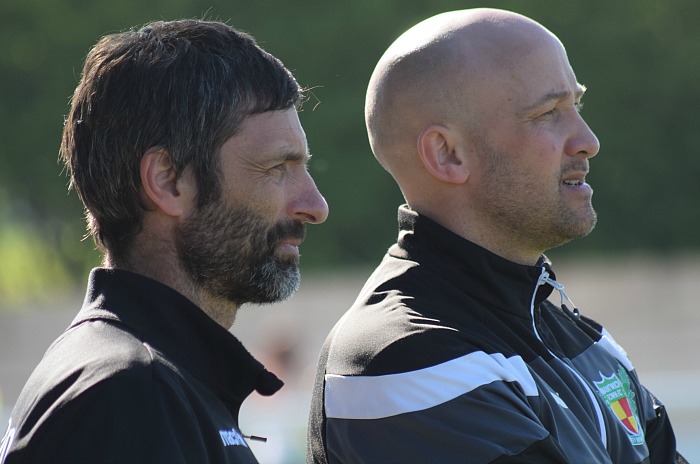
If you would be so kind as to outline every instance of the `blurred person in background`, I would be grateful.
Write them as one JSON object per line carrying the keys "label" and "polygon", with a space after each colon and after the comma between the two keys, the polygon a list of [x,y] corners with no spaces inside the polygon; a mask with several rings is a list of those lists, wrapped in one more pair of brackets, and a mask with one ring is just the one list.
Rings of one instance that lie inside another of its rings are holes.
{"label": "blurred person in background", "polygon": [[68,330],[53,343],[25,386],[15,406],[0,449],[0,463],[85,462],[256,463],[246,439],[244,424],[237,424],[240,405],[252,391],[271,396],[283,383],[250,354],[229,331],[239,307],[246,303],[272,303],[289,297],[299,287],[299,251],[307,223],[322,223],[328,215],[327,205],[306,169],[310,154],[296,110],[304,94],[292,75],[279,60],[260,48],[251,36],[216,21],[186,20],[148,24],[140,29],[103,37],[89,52],[65,125],[60,153],[70,175],[70,183],[84,203],[90,232],[104,254],[103,267],[92,270],[83,306]]}
{"label": "blurred person in background", "polygon": [[[487,8],[439,14],[408,30],[394,42],[379,61],[370,80],[366,102],[366,121],[373,154],[397,182],[408,204],[399,207],[399,237],[365,285],[353,306],[335,326],[322,349],[310,415],[307,457],[313,463],[489,463],[504,462],[557,463],[662,463],[685,462],[676,452],[675,436],[663,405],[641,383],[626,354],[600,325],[580,314],[557,281],[545,251],[588,234],[597,222],[586,180],[590,159],[598,153],[599,142],[579,113],[585,87],[578,83],[560,40],[537,22],[515,13]],[[547,300],[553,292],[560,293],[560,307]]]}

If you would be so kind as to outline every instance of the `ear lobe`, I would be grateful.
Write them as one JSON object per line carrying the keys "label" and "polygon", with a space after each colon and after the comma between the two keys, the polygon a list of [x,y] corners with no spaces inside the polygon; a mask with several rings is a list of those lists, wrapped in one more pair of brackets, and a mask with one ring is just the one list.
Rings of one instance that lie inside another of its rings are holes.
{"label": "ear lobe", "polygon": [[183,195],[182,185],[170,160],[167,150],[160,148],[152,148],[147,151],[142,158],[140,166],[140,173],[143,190],[143,196],[147,207],[160,210],[164,213],[171,216],[181,216],[187,209],[187,195]]}
{"label": "ear lobe", "polygon": [[465,183],[469,175],[464,147],[459,145],[455,136],[448,128],[438,125],[434,125],[425,129],[420,135],[417,142],[418,154],[424,166],[428,172],[436,178],[444,182],[456,184]]}

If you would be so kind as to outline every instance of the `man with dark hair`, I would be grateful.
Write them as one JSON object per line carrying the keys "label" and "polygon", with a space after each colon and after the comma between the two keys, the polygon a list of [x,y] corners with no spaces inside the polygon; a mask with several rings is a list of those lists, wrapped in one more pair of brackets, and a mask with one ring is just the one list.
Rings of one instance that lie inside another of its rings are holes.
{"label": "man with dark hair", "polygon": [[[336,325],[323,347],[313,398],[309,429],[308,460],[315,463],[664,463],[683,462],[676,452],[674,434],[663,406],[640,382],[628,357],[600,325],[580,314],[568,299],[543,252],[589,233],[597,221],[586,179],[590,159],[598,153],[599,142],[579,113],[585,87],[578,83],[561,42],[543,26],[519,14],[493,9],[474,9],[440,14],[411,28],[394,42],[380,59],[368,84],[365,113],[370,142],[376,158],[397,182],[408,204],[399,208],[399,237],[361,291],[354,305]],[[554,291],[562,296],[560,308],[547,299]]]}
{"label": "man with dark hair", "polygon": [[198,463],[255,462],[237,418],[242,401],[254,390],[263,395],[273,395],[283,383],[253,358],[229,331],[238,308],[244,303],[269,303],[287,298],[299,287],[299,247],[305,236],[305,223],[322,223],[329,211],[307,170],[308,147],[296,110],[303,93],[294,78],[278,59],[261,49],[250,36],[216,21],[185,20],[150,24],[140,29],[103,37],[89,53],[65,124],[61,152],[75,189],[84,204],[91,234],[104,253],[104,265],[91,273],[83,307],[67,331],[54,342],[26,384],[13,411],[0,451],[0,462],[131,462]]}

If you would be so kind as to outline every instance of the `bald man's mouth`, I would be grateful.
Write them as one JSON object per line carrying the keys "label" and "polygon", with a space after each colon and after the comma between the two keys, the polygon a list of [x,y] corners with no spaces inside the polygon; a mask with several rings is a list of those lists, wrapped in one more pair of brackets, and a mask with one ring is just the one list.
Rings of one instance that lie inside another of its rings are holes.
{"label": "bald man's mouth", "polygon": [[564,190],[577,195],[583,195],[587,197],[592,194],[592,189],[588,183],[586,183],[586,177],[587,171],[579,171],[575,172],[569,172],[562,178],[561,185]]}
{"label": "bald man's mouth", "polygon": [[566,187],[573,188],[587,186],[586,177],[589,171],[589,167],[586,161],[581,160],[572,163],[562,169],[561,183]]}

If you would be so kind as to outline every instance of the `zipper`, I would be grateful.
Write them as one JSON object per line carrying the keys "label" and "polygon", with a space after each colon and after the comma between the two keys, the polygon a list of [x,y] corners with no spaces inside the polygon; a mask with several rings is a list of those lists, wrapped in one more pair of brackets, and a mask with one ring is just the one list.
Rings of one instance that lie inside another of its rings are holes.
{"label": "zipper", "polygon": [[[548,273],[545,269],[541,276],[542,282],[547,283],[560,293],[560,306],[568,316],[576,322],[580,319],[580,313],[578,309],[574,303],[564,291],[564,285],[550,278]],[[569,302],[573,308],[573,312],[565,303],[565,300]],[[538,282],[538,288],[542,283]]]}
{"label": "zipper", "polygon": [[[551,355],[558,360],[570,370],[579,381],[588,395],[590,400],[593,405],[596,412],[600,431],[600,437],[603,444],[607,450],[607,433],[603,413],[594,393],[588,384],[578,372],[571,366],[555,354],[545,343],[536,327],[535,316],[535,297],[537,292],[537,288],[546,283],[553,287],[555,290],[559,291],[562,301],[561,306],[569,316],[576,319],[580,318],[580,314],[573,302],[564,291],[564,286],[560,283],[552,279],[546,269],[543,268],[532,296],[531,307],[531,314],[534,333],[538,339]],[[574,309],[574,312],[564,305],[564,300],[568,301]]]}

